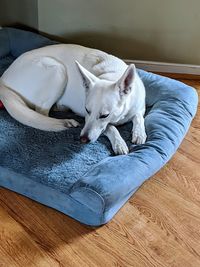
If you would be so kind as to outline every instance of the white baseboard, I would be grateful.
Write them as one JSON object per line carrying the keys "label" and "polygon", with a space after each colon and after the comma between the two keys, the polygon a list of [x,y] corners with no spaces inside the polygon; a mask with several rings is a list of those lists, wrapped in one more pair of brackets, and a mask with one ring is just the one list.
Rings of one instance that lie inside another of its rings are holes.
{"label": "white baseboard", "polygon": [[179,64],[173,63],[158,62],[150,61],[131,60],[126,60],[124,61],[128,64],[130,64],[132,63],[136,65],[136,67],[141,69],[153,72],[172,73],[183,74],[200,75],[200,65]]}

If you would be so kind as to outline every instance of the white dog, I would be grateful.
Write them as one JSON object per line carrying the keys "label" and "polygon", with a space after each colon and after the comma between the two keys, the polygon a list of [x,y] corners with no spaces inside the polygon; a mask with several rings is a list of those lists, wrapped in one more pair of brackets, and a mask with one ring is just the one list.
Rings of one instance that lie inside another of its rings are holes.
{"label": "white dog", "polygon": [[107,136],[110,141],[115,154],[128,154],[128,148],[115,126],[123,124],[132,120],[133,125],[132,134],[132,143],[141,144],[145,142],[146,136],[144,124],[145,100],[145,89],[143,84],[137,73],[134,64],[127,66],[123,61],[118,58],[101,51],[76,45],[64,44],[59,44],[45,47],[27,52],[16,59],[3,75],[0,80],[0,98],[9,114],[18,121],[26,125],[39,129],[47,131],[61,131],[71,127],[76,127],[80,124],[74,120],[70,119],[57,119],[48,117],[49,112],[54,104],[58,110],[69,108],[74,112],[81,116],[85,117],[85,125],[81,132],[81,141],[85,143],[96,140],[103,133]]}

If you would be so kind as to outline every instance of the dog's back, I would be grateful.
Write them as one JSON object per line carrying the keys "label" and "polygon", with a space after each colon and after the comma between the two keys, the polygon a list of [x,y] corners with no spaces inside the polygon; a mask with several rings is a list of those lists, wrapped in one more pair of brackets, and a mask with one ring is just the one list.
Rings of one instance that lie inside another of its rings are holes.
{"label": "dog's back", "polygon": [[[118,80],[125,70],[127,66],[123,61],[113,56],[99,50],[89,48],[77,45],[67,44],[59,44],[41,48],[27,52],[19,57],[8,69],[1,78],[2,83],[23,97],[23,98],[33,108],[41,105],[40,100],[44,94],[45,95],[52,99],[57,96],[56,102],[60,106],[67,106],[75,112],[83,116],[85,113],[85,91],[80,73],[75,63],[77,61],[90,72],[101,79],[113,81]],[[62,87],[61,95],[55,93],[56,87],[59,87],[59,93]]]}

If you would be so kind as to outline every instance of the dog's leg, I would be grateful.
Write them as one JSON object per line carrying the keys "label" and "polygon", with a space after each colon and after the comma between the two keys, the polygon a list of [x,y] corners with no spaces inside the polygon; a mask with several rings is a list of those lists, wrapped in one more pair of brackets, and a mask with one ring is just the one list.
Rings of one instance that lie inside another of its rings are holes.
{"label": "dog's leg", "polygon": [[58,105],[58,103],[56,103],[53,108],[53,111],[57,111],[68,112],[70,109],[67,107],[63,105]]}
{"label": "dog's leg", "polygon": [[125,142],[121,136],[119,132],[115,126],[109,125],[108,125],[104,133],[105,136],[107,136],[111,143],[113,150],[116,155],[119,155],[128,154],[129,150]]}
{"label": "dog's leg", "polygon": [[139,144],[144,144],[146,140],[147,136],[145,131],[144,118],[142,114],[140,113],[139,113],[135,115],[132,120],[133,125],[132,132],[132,143]]}
{"label": "dog's leg", "polygon": [[49,116],[49,110],[51,109],[48,108],[44,109],[46,108],[37,107],[36,105],[35,110],[35,111],[43,115],[48,116]]}

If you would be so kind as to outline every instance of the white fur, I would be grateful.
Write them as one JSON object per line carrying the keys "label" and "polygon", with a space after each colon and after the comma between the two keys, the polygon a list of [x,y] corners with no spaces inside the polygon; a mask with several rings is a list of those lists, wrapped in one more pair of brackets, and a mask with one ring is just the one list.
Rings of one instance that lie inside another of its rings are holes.
{"label": "white fur", "polygon": [[[145,88],[135,69],[134,65],[127,66],[123,61],[118,58],[98,50],[88,48],[76,45],[62,44],[45,47],[28,52],[20,56],[7,70],[0,79],[0,98],[10,115],[23,124],[46,131],[60,131],[70,127],[75,127],[79,124],[73,120],[65,120],[50,118],[48,117],[49,111],[55,103],[58,109],[69,108],[79,115],[85,117],[85,125],[81,133],[82,139],[95,141],[102,132],[108,137],[111,142],[115,154],[127,154],[128,150],[127,146],[114,125],[119,125],[129,121],[133,121],[132,141],[138,144],[144,143],[146,138],[143,115],[145,111]],[[89,110],[90,114],[87,114],[85,107]]]}

